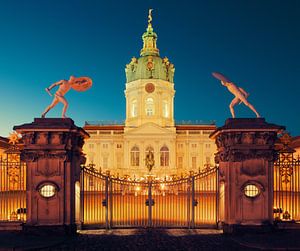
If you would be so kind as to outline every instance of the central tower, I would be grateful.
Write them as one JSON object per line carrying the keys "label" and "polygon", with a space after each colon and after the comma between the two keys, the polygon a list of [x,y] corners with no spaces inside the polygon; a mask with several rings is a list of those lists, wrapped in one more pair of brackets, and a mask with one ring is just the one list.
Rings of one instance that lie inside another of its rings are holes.
{"label": "central tower", "polygon": [[173,64],[169,61],[167,57],[161,58],[159,54],[159,50],[156,43],[157,39],[157,34],[153,31],[152,22],[152,11],[150,8],[148,19],[148,27],[142,36],[143,44],[139,58],[133,57],[130,63],[126,65],[125,71],[126,75],[126,87],[125,91],[126,103],[126,115],[125,128],[138,127],[146,123],[154,123],[162,127],[174,127],[174,97],[175,93],[174,86],[174,75],[175,69]]}

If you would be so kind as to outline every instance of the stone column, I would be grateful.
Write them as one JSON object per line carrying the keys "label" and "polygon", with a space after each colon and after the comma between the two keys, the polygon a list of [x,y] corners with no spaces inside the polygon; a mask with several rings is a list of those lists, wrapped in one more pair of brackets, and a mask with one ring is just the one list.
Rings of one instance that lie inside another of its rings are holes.
{"label": "stone column", "polygon": [[264,229],[265,226],[270,227],[273,223],[273,163],[276,157],[276,153],[274,146],[278,134],[285,127],[267,123],[264,118],[256,118],[254,119],[227,119],[224,126],[218,128],[210,137],[215,140],[217,146],[216,161],[219,165],[219,185],[221,198],[220,199],[220,206],[224,233],[231,233],[251,228]]}
{"label": "stone column", "polygon": [[82,128],[75,126],[73,119],[47,118],[35,118],[33,123],[14,126],[14,130],[22,134],[24,145],[21,155],[22,160],[26,162],[27,166],[27,185],[26,189],[27,199],[26,198],[27,217],[25,229],[32,231],[40,231],[44,229],[65,233],[76,233],[75,214],[75,184],[79,188],[80,174],[80,165],[85,163],[85,158],[82,152],[82,148],[84,143],[84,139],[90,137]]}

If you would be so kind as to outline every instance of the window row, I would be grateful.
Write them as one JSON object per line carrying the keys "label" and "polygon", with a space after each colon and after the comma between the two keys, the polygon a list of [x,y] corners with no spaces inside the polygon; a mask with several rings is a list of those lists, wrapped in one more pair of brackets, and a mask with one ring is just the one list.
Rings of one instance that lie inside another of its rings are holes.
{"label": "window row", "polygon": [[[155,113],[155,108],[154,99],[150,97],[146,99],[145,104],[145,112],[147,116],[153,116]],[[162,111],[163,117],[168,118],[170,114],[169,108],[170,110],[169,102],[164,100],[162,104]],[[131,117],[137,117],[138,113],[138,105],[137,100],[133,100],[131,103]]]}
{"label": "window row", "polygon": [[[194,155],[191,159],[191,167],[194,169],[198,168],[197,165],[197,157],[195,156]],[[183,158],[181,155],[179,158],[178,156],[177,163],[178,168],[183,168]],[[210,157],[206,157],[205,162],[204,166],[205,165],[211,165],[211,159]]]}
{"label": "window row", "polygon": [[[130,154],[131,158],[131,166],[140,166],[140,151],[138,146],[134,146],[131,150]],[[167,146],[163,146],[160,150],[160,166],[169,166],[169,150]],[[151,147],[147,147],[145,151],[145,155],[146,155],[150,152],[152,152],[154,155],[154,149]]]}

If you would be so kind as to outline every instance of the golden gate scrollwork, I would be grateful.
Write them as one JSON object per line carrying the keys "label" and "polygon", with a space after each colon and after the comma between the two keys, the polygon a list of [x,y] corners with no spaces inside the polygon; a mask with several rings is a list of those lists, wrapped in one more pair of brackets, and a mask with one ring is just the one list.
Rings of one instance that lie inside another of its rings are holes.
{"label": "golden gate scrollwork", "polygon": [[19,221],[24,222],[26,219],[26,164],[20,160],[20,150],[16,145],[12,145],[9,149],[5,151],[5,155],[2,157],[0,157],[0,221]]}
{"label": "golden gate scrollwork", "polygon": [[94,225],[94,226],[110,228],[111,227],[185,227],[216,226],[218,219],[218,194],[217,185],[218,167],[207,169],[197,174],[179,178],[175,177],[171,180],[157,180],[153,177],[149,176],[141,180],[132,180],[128,177],[122,178],[104,175],[93,170],[83,167],[81,177],[81,200],[82,204],[81,211],[81,220],[84,226]]}
{"label": "golden gate scrollwork", "polygon": [[300,221],[300,156],[294,157],[294,151],[286,146],[285,144],[284,148],[279,151],[278,159],[274,164],[274,217],[275,221]]}

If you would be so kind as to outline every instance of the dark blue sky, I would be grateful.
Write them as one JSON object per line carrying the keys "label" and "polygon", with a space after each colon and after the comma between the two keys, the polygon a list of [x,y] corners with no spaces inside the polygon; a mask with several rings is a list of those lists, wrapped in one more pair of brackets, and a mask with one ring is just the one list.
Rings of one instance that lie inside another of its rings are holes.
{"label": "dark blue sky", "polygon": [[[77,1],[55,0],[40,0],[12,1],[0,0],[0,84],[1,88],[0,111],[0,135],[5,136],[12,130],[13,125],[31,122],[34,117],[38,117],[51,100],[44,90],[50,83],[66,78],[71,74],[79,76],[90,76],[95,84],[89,91],[81,93],[70,90],[66,97],[70,104],[68,114],[81,127],[86,120],[125,120],[125,99],[124,95],[125,81],[124,67],[130,60],[132,56],[138,57],[142,44],[141,36],[147,25],[148,8],[153,8],[153,27],[158,36],[158,46],[162,57],[167,56],[175,65],[175,120],[216,120],[217,125],[222,125],[226,118],[230,117],[228,106],[233,96],[211,76],[211,71],[219,71],[230,77],[232,81],[245,89],[251,94],[249,100],[267,121],[287,126],[287,130],[295,136],[300,134],[299,100],[300,96],[300,1],[253,0],[249,1],[215,1],[211,0],[203,1],[144,1],[116,1],[84,0]],[[236,107],[237,117],[255,117],[244,104]],[[61,104],[49,113],[48,117],[61,117]]]}

